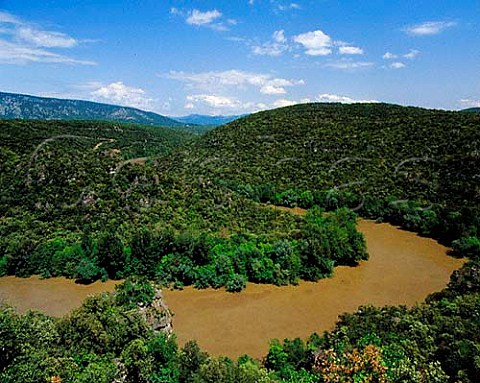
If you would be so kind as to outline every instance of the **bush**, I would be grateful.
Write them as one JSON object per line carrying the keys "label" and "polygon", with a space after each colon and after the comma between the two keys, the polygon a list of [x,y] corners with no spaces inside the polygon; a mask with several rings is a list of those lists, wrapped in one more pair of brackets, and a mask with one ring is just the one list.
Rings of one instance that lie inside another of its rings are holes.
{"label": "bush", "polygon": [[245,288],[246,286],[246,277],[242,275],[238,274],[232,274],[227,281],[225,286],[227,291],[230,292],[239,292]]}
{"label": "bush", "polygon": [[452,242],[452,246],[454,254],[461,256],[468,257],[472,259],[480,259],[480,239],[476,237],[464,237],[459,239]]}

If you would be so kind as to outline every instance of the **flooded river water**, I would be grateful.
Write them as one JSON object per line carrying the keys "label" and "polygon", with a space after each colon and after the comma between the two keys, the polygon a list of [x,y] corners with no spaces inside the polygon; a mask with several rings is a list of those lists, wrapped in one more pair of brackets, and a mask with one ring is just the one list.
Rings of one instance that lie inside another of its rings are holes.
{"label": "flooded river water", "polygon": [[[163,291],[167,303],[174,314],[174,329],[181,345],[188,340],[196,339],[202,348],[214,355],[224,355],[235,357],[246,353],[255,357],[261,357],[267,352],[269,339],[276,338],[308,337],[312,332],[321,332],[332,328],[339,314],[354,311],[361,304],[386,305],[412,305],[425,299],[427,295],[445,287],[451,273],[462,265],[464,261],[447,256],[447,248],[430,239],[420,237],[413,233],[404,231],[388,224],[378,224],[371,221],[359,220],[359,230],[365,234],[370,259],[356,267],[337,267],[333,278],[314,283],[302,282],[297,286],[278,287],[274,286],[249,284],[245,290],[237,294],[228,293],[223,290],[198,290],[188,287],[181,291]],[[84,286],[63,278],[41,280],[35,277],[25,279],[10,277],[0,278],[0,299],[5,299],[22,311],[29,309],[39,309],[51,315],[60,316],[79,305],[86,296],[99,292],[113,290],[115,283],[111,281]]]}

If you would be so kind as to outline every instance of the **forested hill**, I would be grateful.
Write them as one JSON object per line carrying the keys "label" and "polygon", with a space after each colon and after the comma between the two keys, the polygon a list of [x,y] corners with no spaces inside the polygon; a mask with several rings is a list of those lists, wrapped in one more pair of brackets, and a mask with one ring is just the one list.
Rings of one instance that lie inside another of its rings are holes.
{"label": "forested hill", "polygon": [[465,112],[467,112],[480,113],[480,108],[476,107],[478,108],[471,108],[463,110]]}
{"label": "forested hill", "polygon": [[134,123],[159,126],[172,127],[184,127],[186,124],[152,112],[148,112],[135,108],[78,100],[72,100],[40,97],[18,94],[6,93],[0,92],[0,118],[13,119],[23,119],[64,120],[101,120]]}
{"label": "forested hill", "polygon": [[257,113],[213,130],[201,138],[192,149],[188,158],[184,160],[181,167],[184,171],[245,185],[271,184],[279,190],[293,189],[323,190],[335,187],[351,191],[360,191],[378,196],[393,195],[420,199],[437,198],[439,194],[460,191],[466,202],[479,202],[478,180],[474,177],[479,164],[480,115],[441,111],[382,104],[305,104]]}
{"label": "forested hill", "polygon": [[384,104],[304,104],[254,114],[213,130],[202,137],[187,155],[179,156],[176,165],[170,158],[169,165],[195,177],[202,176],[227,185],[242,194],[260,201],[311,206],[313,203],[337,205],[343,203],[355,207],[362,203],[369,216],[382,215],[378,208],[382,201],[398,202],[395,206],[406,205],[402,201],[414,202],[426,208],[433,204],[450,207],[456,215],[466,207],[477,210],[480,205],[480,182],[477,175],[480,164],[480,116],[476,114],[433,110]]}

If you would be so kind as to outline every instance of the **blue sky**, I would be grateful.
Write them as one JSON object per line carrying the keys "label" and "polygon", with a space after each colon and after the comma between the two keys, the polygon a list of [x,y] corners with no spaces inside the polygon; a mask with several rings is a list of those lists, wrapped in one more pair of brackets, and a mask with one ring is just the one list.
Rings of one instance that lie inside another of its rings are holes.
{"label": "blue sky", "polygon": [[476,0],[436,1],[375,0],[361,1],[307,0],[166,1],[162,0],[69,0],[0,0],[0,90],[44,96],[81,99],[133,106],[167,115],[184,115],[194,113],[226,115],[244,113],[302,102],[335,102],[378,101],[435,108],[458,109],[480,105],[480,2]]}

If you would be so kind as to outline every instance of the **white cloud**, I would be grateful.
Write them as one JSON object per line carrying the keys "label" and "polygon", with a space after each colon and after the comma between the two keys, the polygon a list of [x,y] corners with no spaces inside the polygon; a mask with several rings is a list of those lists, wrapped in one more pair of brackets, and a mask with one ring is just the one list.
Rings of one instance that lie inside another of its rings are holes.
{"label": "white cloud", "polygon": [[197,94],[195,95],[188,95],[186,98],[185,109],[198,109],[203,110],[203,113],[212,114],[219,114],[226,110],[230,113],[246,113],[246,112],[250,113],[265,109],[268,107],[263,103],[243,102],[233,97],[209,94]]}
{"label": "white cloud", "polygon": [[315,99],[305,98],[299,100],[279,99],[274,102],[272,106],[276,108],[284,107],[299,104],[315,102],[328,103],[344,103],[348,104],[355,103],[377,103],[380,101],[374,100],[358,99],[354,99],[350,97],[332,94],[319,94]]}
{"label": "white cloud", "polygon": [[228,70],[228,71],[192,73],[178,72],[172,71],[167,76],[168,78],[184,82],[189,88],[200,89],[212,93],[217,93],[226,89],[233,88],[237,91],[240,88],[245,88],[250,87],[257,88],[262,94],[282,94],[286,93],[285,88],[304,84],[304,80],[290,80],[282,78],[276,78],[269,74],[255,73],[236,70]]}
{"label": "white cloud", "polygon": [[375,65],[373,62],[358,61],[354,61],[348,60],[344,59],[346,60],[335,61],[325,64],[325,66],[330,68],[342,70],[351,71],[370,68],[371,67]]}
{"label": "white cloud", "polygon": [[274,102],[273,101],[272,107],[274,108],[278,108],[296,105],[299,104],[309,103],[313,101],[312,100],[308,98],[304,98],[300,100],[299,100],[279,99]]}
{"label": "white cloud", "polygon": [[[115,82],[107,85],[101,85],[96,89],[90,92],[91,97],[95,100],[128,106],[144,109],[149,109],[151,106],[154,99],[148,97],[143,89],[126,86],[123,82]],[[98,86],[98,84],[94,83],[90,86]]]}
{"label": "white cloud", "polygon": [[405,28],[405,32],[413,36],[421,36],[436,35],[442,32],[446,29],[456,26],[457,24],[456,22],[448,21],[430,21],[415,25],[409,26]]}
{"label": "white cloud", "polygon": [[65,34],[57,32],[45,31],[34,29],[30,27],[20,27],[17,32],[17,37],[24,41],[32,44],[38,47],[55,48],[70,48],[75,46],[78,44],[77,40]]}
{"label": "white cloud", "polygon": [[343,96],[332,94],[320,94],[320,95],[316,97],[315,101],[319,102],[330,103],[378,103],[378,101],[376,100],[371,100],[353,99],[347,96]]}
{"label": "white cloud", "polygon": [[32,47],[21,44],[15,43],[0,39],[0,63],[7,64],[25,64],[35,62],[67,64],[91,65],[95,65],[95,62],[84,60],[80,60],[48,51],[48,50]]}
{"label": "white cloud", "polygon": [[285,36],[284,30],[278,30],[273,33],[271,41],[260,45],[252,45],[252,52],[257,55],[266,55],[274,57],[279,56],[290,49],[287,38]]}
{"label": "white cloud", "polygon": [[229,97],[203,94],[197,95],[191,95],[187,96],[187,100],[188,104],[193,105],[194,102],[199,102],[207,104],[209,106],[216,108],[235,108],[241,105],[239,101]]}
{"label": "white cloud", "polygon": [[389,68],[396,69],[402,69],[406,67],[406,65],[404,63],[400,62],[394,62],[389,65],[391,67]]}
{"label": "white cloud", "polygon": [[215,9],[210,11],[202,12],[196,9],[194,9],[187,18],[186,22],[191,25],[195,25],[200,26],[210,24],[215,20],[221,17],[222,13]]}
{"label": "white cloud", "polygon": [[[338,47],[338,54],[343,55],[363,55],[364,51],[362,48],[339,40],[334,40],[328,35],[321,30],[317,30],[303,33],[291,37],[287,37],[284,30],[276,30],[273,34],[271,39],[264,43],[260,43],[247,39],[235,37],[228,39],[242,43],[248,46],[254,55],[263,55],[275,57],[280,56],[287,52],[291,52],[299,49],[303,49],[305,54],[309,56],[328,56],[333,54],[334,47]],[[294,57],[301,57],[296,52]]]}
{"label": "white cloud", "polygon": [[284,5],[281,4],[277,5],[277,9],[281,11],[296,10],[301,9],[301,6],[297,3],[291,2],[293,3],[291,3]]}
{"label": "white cloud", "polygon": [[293,39],[295,42],[301,44],[306,51],[305,54],[312,56],[326,56],[332,53],[332,38],[320,30],[313,31],[308,32],[294,36]]}
{"label": "white cloud", "polygon": [[343,55],[363,55],[364,53],[363,49],[353,46],[340,46],[339,49],[339,53]]}
{"label": "white cloud", "polygon": [[480,108],[480,99],[461,99],[460,102],[464,107],[469,108],[471,107]]}
{"label": "white cloud", "polygon": [[415,50],[411,49],[408,54],[403,55],[404,58],[411,59],[415,59],[421,52],[419,50]]}
{"label": "white cloud", "polygon": [[65,64],[70,64],[93,65],[93,61],[76,59],[48,50],[52,48],[72,48],[80,44],[80,41],[64,33],[45,30],[39,26],[21,19],[7,12],[0,12],[0,28],[1,32],[4,36],[0,41],[0,63],[15,64],[26,64],[30,62],[60,63]]}
{"label": "white cloud", "polygon": [[383,56],[383,59],[388,60],[392,60],[398,58],[398,55],[394,54],[390,52],[386,52]]}
{"label": "white cloud", "polygon": [[284,30],[278,30],[273,33],[273,40],[278,43],[285,43],[287,40],[284,33]]}
{"label": "white cloud", "polygon": [[0,11],[0,23],[19,24],[23,23],[18,19],[18,18],[11,14],[6,12]]}
{"label": "white cloud", "polygon": [[197,9],[192,10],[187,12],[174,7],[169,10],[171,14],[184,18],[186,23],[189,25],[200,27],[207,27],[219,31],[226,31],[229,29],[227,25],[236,25],[237,21],[234,19],[225,19],[220,11],[216,9],[205,11],[203,12]]}
{"label": "white cloud", "polygon": [[275,95],[286,94],[287,93],[285,89],[285,88],[277,86],[271,85],[264,85],[260,90],[261,93],[264,94],[271,95]]}

